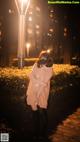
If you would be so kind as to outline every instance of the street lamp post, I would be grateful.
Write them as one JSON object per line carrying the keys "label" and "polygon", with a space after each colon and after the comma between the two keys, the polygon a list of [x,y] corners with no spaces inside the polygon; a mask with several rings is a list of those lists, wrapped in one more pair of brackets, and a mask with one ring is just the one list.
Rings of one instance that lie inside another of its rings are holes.
{"label": "street lamp post", "polygon": [[25,52],[25,19],[26,13],[30,3],[30,0],[15,0],[15,1],[17,8],[19,16],[19,25],[18,40],[18,50],[17,54],[18,60],[18,66],[19,68],[23,68],[24,64]]}

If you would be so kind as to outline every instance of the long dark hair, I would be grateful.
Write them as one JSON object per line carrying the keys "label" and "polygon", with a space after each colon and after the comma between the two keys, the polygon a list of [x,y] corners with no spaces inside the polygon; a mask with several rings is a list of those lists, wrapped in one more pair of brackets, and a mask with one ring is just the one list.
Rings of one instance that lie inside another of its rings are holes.
{"label": "long dark hair", "polygon": [[42,67],[42,65],[46,65],[47,67],[51,67],[53,64],[53,59],[51,55],[51,54],[46,51],[42,51],[39,56],[39,58],[37,62],[37,66],[40,67]]}

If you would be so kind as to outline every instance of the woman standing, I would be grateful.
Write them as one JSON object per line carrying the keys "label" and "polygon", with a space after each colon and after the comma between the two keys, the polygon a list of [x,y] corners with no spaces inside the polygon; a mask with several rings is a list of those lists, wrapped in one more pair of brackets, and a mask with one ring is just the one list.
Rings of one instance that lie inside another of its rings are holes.
{"label": "woman standing", "polygon": [[29,75],[29,83],[26,95],[27,95],[27,104],[30,105],[33,111],[34,128],[34,132],[36,136],[36,137],[40,138],[42,137],[46,137],[47,133],[46,134],[47,130],[47,110],[48,102],[50,87],[50,80],[53,74],[52,68],[53,62],[51,55],[47,52],[45,51],[40,53],[39,59],[33,66],[33,68],[30,74]]}

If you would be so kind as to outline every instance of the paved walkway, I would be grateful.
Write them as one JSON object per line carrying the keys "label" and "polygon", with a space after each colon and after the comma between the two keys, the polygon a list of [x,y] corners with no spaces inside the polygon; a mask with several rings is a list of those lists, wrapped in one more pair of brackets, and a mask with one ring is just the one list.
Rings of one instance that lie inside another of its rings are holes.
{"label": "paved walkway", "polygon": [[57,132],[53,132],[55,133],[50,137],[52,141],[53,142],[80,142],[80,108],[78,108],[73,114],[68,116],[68,118],[63,121],[62,124],[58,125],[56,131]]}

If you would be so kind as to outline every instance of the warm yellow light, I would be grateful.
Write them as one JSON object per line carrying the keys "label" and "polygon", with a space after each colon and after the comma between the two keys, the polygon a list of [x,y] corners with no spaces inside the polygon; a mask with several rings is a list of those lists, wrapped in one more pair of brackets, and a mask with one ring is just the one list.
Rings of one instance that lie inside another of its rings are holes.
{"label": "warm yellow light", "polygon": [[31,45],[31,43],[26,43],[27,55],[28,58],[29,56],[29,52]]}
{"label": "warm yellow light", "polygon": [[26,43],[26,48],[30,48],[31,44],[30,43]]}
{"label": "warm yellow light", "polygon": [[41,27],[38,25],[36,25],[36,28],[39,29]]}
{"label": "warm yellow light", "polygon": [[51,18],[53,18],[53,14],[51,12],[50,17]]}
{"label": "warm yellow light", "polygon": [[46,35],[51,37],[53,35],[49,33],[46,33],[48,34]]}
{"label": "warm yellow light", "polygon": [[50,12],[54,12],[54,10],[52,8]]}
{"label": "warm yellow light", "polygon": [[29,34],[32,34],[32,29],[29,29],[27,30]]}
{"label": "warm yellow light", "polygon": [[50,53],[50,49],[49,50],[48,48],[47,53]]}
{"label": "warm yellow light", "polygon": [[12,10],[10,8],[9,11],[10,15],[12,12]]}
{"label": "warm yellow light", "polygon": [[53,32],[53,29],[51,28],[48,30],[51,32]]}
{"label": "warm yellow light", "polygon": [[31,22],[32,21],[32,17],[30,16],[28,20]]}
{"label": "warm yellow light", "polygon": [[67,33],[64,33],[65,38],[67,35]]}
{"label": "warm yellow light", "polygon": [[27,11],[28,8],[30,4],[30,0],[15,0],[15,3],[19,14],[23,14],[26,15]]}
{"label": "warm yellow light", "polygon": [[67,28],[65,26],[64,31],[65,32],[67,32]]}
{"label": "warm yellow light", "polygon": [[27,0],[20,0],[20,3],[27,3],[29,1]]}
{"label": "warm yellow light", "polygon": [[40,9],[37,5],[36,10],[36,11],[40,11]]}

